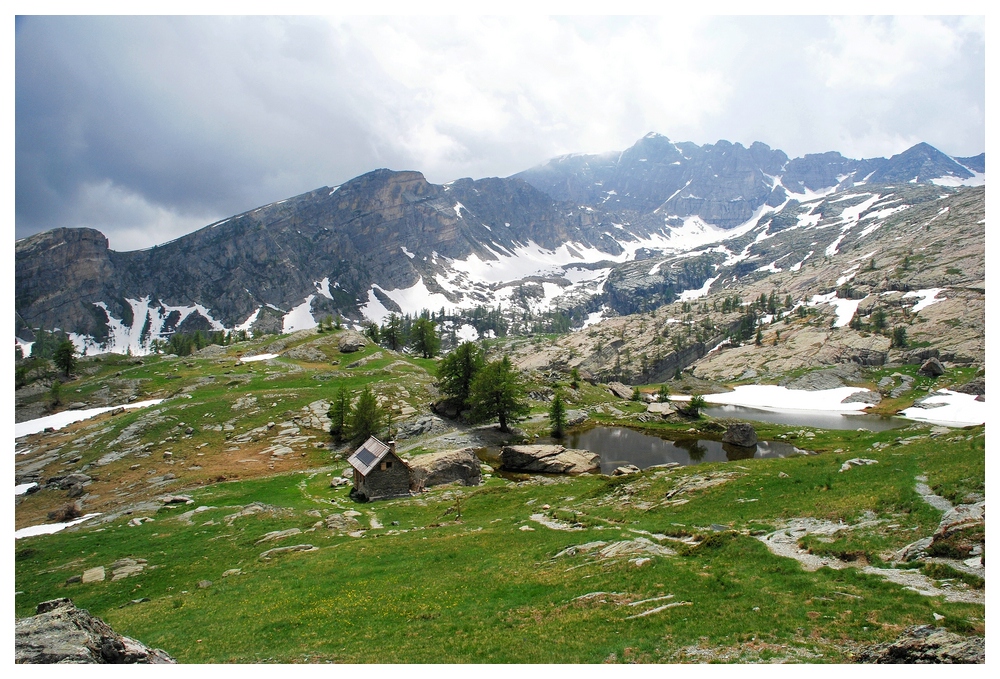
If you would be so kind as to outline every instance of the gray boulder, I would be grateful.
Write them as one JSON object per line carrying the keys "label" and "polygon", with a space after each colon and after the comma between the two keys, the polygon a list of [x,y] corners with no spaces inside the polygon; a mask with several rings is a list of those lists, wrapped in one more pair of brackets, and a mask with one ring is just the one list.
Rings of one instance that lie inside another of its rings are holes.
{"label": "gray boulder", "polygon": [[901,636],[892,642],[876,645],[863,650],[856,657],[856,662],[886,664],[980,664],[985,662],[985,638],[976,636],[964,637],[948,631],[944,628],[935,628],[929,625],[921,625],[907,628]]}
{"label": "gray boulder", "polygon": [[160,664],[177,662],[161,649],[151,649],[138,641],[115,633],[102,619],[91,616],[87,610],[77,608],[69,598],[60,598],[38,604],[35,616],[16,620],[15,633],[15,663],[123,664]]}
{"label": "gray boulder", "polygon": [[432,486],[450,483],[458,481],[467,486],[479,485],[481,481],[481,465],[472,447],[457,450],[447,451],[416,456],[408,462],[411,469],[411,489],[418,490]]}
{"label": "gray boulder", "polygon": [[367,339],[359,333],[353,330],[346,330],[340,337],[338,341],[338,348],[341,353],[352,353],[363,349],[368,343]]}
{"label": "gray boulder", "polygon": [[969,394],[979,396],[985,396],[985,379],[981,377],[977,377],[964,385],[954,388],[954,391],[961,393]]}
{"label": "gray boulder", "polygon": [[621,476],[633,474],[642,472],[640,468],[636,466],[631,464],[621,466],[617,467],[612,473],[612,476]]}
{"label": "gray boulder", "polygon": [[863,403],[875,405],[881,402],[882,398],[880,393],[876,391],[862,390],[848,396],[841,401],[841,403]]}
{"label": "gray boulder", "polygon": [[918,372],[921,374],[932,377],[937,377],[944,374],[945,370],[942,364],[937,358],[931,357],[922,364]]}
{"label": "gray boulder", "polygon": [[722,442],[737,446],[748,448],[757,446],[758,440],[755,430],[749,423],[737,423],[728,425],[725,433],[722,437]]}
{"label": "gray boulder", "polygon": [[647,405],[647,413],[648,413],[665,417],[675,412],[674,406],[667,402],[655,402]]}
{"label": "gray boulder", "polygon": [[620,382],[610,382],[607,386],[611,393],[619,399],[627,400],[631,399],[634,391],[633,388],[626,385]]}
{"label": "gray boulder", "polygon": [[576,474],[600,471],[600,455],[585,450],[567,449],[560,445],[516,445],[503,447],[500,455],[501,469],[508,471]]}

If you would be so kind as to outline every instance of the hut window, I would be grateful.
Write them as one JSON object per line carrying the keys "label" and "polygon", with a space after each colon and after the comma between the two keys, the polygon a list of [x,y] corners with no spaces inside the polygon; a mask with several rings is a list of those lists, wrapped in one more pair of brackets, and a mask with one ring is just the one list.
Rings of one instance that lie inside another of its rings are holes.
{"label": "hut window", "polygon": [[384,471],[385,470],[390,469],[392,466],[392,461],[383,461],[380,466],[380,469]]}

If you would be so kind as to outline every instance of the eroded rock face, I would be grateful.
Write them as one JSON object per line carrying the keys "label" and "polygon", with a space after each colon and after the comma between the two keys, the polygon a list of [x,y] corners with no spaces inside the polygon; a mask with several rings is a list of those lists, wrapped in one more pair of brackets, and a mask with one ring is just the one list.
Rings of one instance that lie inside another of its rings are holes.
{"label": "eroded rock face", "polygon": [[503,447],[500,457],[501,461],[501,468],[507,471],[576,474],[588,472],[596,472],[600,470],[600,456],[590,451],[567,449],[559,445],[518,445]]}
{"label": "eroded rock face", "polygon": [[722,442],[737,446],[750,448],[756,447],[758,440],[755,429],[748,423],[738,423],[728,425],[726,432],[722,437]]}
{"label": "eroded rock face", "polygon": [[481,471],[480,462],[471,448],[426,454],[415,457],[408,462],[411,469],[411,489],[418,490],[427,487],[449,483],[457,481],[467,486],[477,485],[481,484]]}
{"label": "eroded rock face", "polygon": [[894,664],[977,664],[985,662],[985,640],[981,637],[965,637],[949,632],[943,628],[935,628],[929,625],[921,625],[908,628],[897,640],[884,644],[880,644],[864,650],[857,657],[857,661],[863,663]]}
{"label": "eroded rock face", "polygon": [[100,619],[92,616],[86,610],[77,608],[69,598],[62,598],[39,603],[35,616],[16,620],[15,635],[15,663],[151,664],[174,663],[174,659],[161,649],[151,649],[138,641],[118,634]]}

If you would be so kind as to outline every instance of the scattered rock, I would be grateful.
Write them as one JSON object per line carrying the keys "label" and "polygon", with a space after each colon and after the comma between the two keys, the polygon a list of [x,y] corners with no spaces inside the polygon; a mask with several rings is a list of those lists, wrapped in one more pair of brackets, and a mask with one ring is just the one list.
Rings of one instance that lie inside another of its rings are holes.
{"label": "scattered rock", "polygon": [[778,477],[781,478],[789,478],[789,476],[787,473],[783,472],[779,472]]}
{"label": "scattered rock", "polygon": [[619,466],[612,472],[612,476],[622,476],[631,474],[640,473],[641,469],[634,465],[629,464],[627,465]]}
{"label": "scattered rock", "polygon": [[335,513],[326,517],[325,524],[328,529],[346,533],[347,532],[354,531],[360,528],[360,524],[355,518],[344,514]]}
{"label": "scattered rock", "polygon": [[662,416],[660,417],[665,417],[675,412],[675,408],[670,403],[664,402],[655,402],[647,404],[647,413]]}
{"label": "scattered rock", "polygon": [[298,545],[275,548],[264,552],[259,555],[259,558],[263,560],[268,560],[274,556],[291,552],[304,551],[317,551],[319,549],[310,544],[300,544]]}
{"label": "scattered rock", "polygon": [[503,446],[500,457],[501,468],[508,471],[576,474],[600,471],[600,456],[589,451],[581,450],[569,450],[559,445],[519,445],[517,446]]}
{"label": "scattered rock", "polygon": [[722,436],[722,442],[737,446],[749,448],[756,447],[758,440],[756,432],[753,426],[748,423],[735,423],[727,426],[726,432]]}
{"label": "scattered rock", "polygon": [[202,580],[197,583],[198,587],[201,589],[206,589],[210,588],[213,584],[213,582],[209,580],[205,579],[207,580]]}
{"label": "scattered rock", "polygon": [[458,481],[467,486],[479,485],[482,481],[480,463],[472,448],[466,448],[458,450],[447,451],[416,456],[408,463],[411,469],[411,490],[420,490],[424,488]]}
{"label": "scattered rock", "polygon": [[877,460],[861,458],[852,458],[852,459],[845,461],[840,468],[839,472],[849,471],[854,466],[859,466],[870,465],[879,463]]}
{"label": "scattered rock", "polygon": [[927,550],[932,543],[933,537],[925,537],[912,542],[896,552],[892,557],[892,561],[901,563],[910,561],[927,556]]}
{"label": "scattered rock", "polygon": [[335,488],[340,487],[347,485],[350,485],[351,481],[346,478],[342,477],[332,477],[330,482],[330,486]]}
{"label": "scattered rock", "polygon": [[222,573],[222,577],[228,577],[237,575],[241,575],[242,573],[241,569],[236,568],[226,570]]}
{"label": "scattered rock", "polygon": [[907,628],[901,636],[892,642],[876,645],[863,650],[856,656],[856,661],[862,663],[896,664],[985,664],[985,638],[975,636],[965,637],[949,632],[944,628],[921,625]]}
{"label": "scattered rock", "polygon": [[566,426],[569,427],[577,426],[584,423],[588,417],[586,411],[580,410],[566,410]]}
{"label": "scattered rock", "polygon": [[95,582],[100,582],[105,580],[106,574],[105,569],[102,565],[98,567],[92,568],[84,571],[81,577],[81,581],[85,584]]}
{"label": "scattered rock", "polygon": [[931,357],[922,364],[918,371],[921,374],[932,377],[937,377],[944,374],[945,370],[940,361],[936,357]]}
{"label": "scattered rock", "polygon": [[111,564],[112,574],[111,581],[117,581],[132,576],[137,575],[143,571],[147,563],[147,559],[142,559],[122,558]]}
{"label": "scattered rock", "polygon": [[291,529],[269,532],[256,541],[255,544],[259,544],[263,542],[278,540],[288,537],[300,534],[302,531],[298,528],[291,528]]}
{"label": "scattered rock", "polygon": [[82,582],[82,575],[74,575],[66,579],[65,584],[69,585],[70,584],[76,584]]}
{"label": "scattered rock", "polygon": [[160,498],[161,503],[169,505],[172,504],[190,504],[194,502],[190,497],[182,495],[167,495]]}
{"label": "scattered rock", "polygon": [[15,663],[131,664],[136,663],[146,664],[175,663],[174,659],[161,649],[151,649],[136,640],[119,635],[100,619],[92,616],[86,610],[77,608],[70,599],[62,598],[39,603],[35,616],[15,620]]}

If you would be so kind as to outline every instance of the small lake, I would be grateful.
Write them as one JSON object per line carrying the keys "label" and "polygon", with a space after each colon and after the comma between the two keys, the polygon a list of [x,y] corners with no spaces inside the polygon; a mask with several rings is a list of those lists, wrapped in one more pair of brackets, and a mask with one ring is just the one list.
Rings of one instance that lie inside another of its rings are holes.
{"label": "small lake", "polygon": [[620,466],[631,464],[643,469],[651,466],[675,462],[683,466],[705,462],[721,462],[752,458],[769,458],[786,457],[806,452],[788,443],[780,442],[759,442],[756,448],[743,448],[715,441],[691,438],[672,441],[621,427],[595,427],[583,432],[569,434],[562,444],[568,448],[585,449],[601,455],[601,473],[609,474]]}
{"label": "small lake", "polygon": [[706,405],[701,412],[714,418],[727,418],[787,425],[794,427],[807,427],[838,430],[855,430],[862,428],[877,432],[900,428],[913,424],[912,421],[896,417],[887,417],[862,413],[843,413],[816,411],[770,410],[734,405]]}

